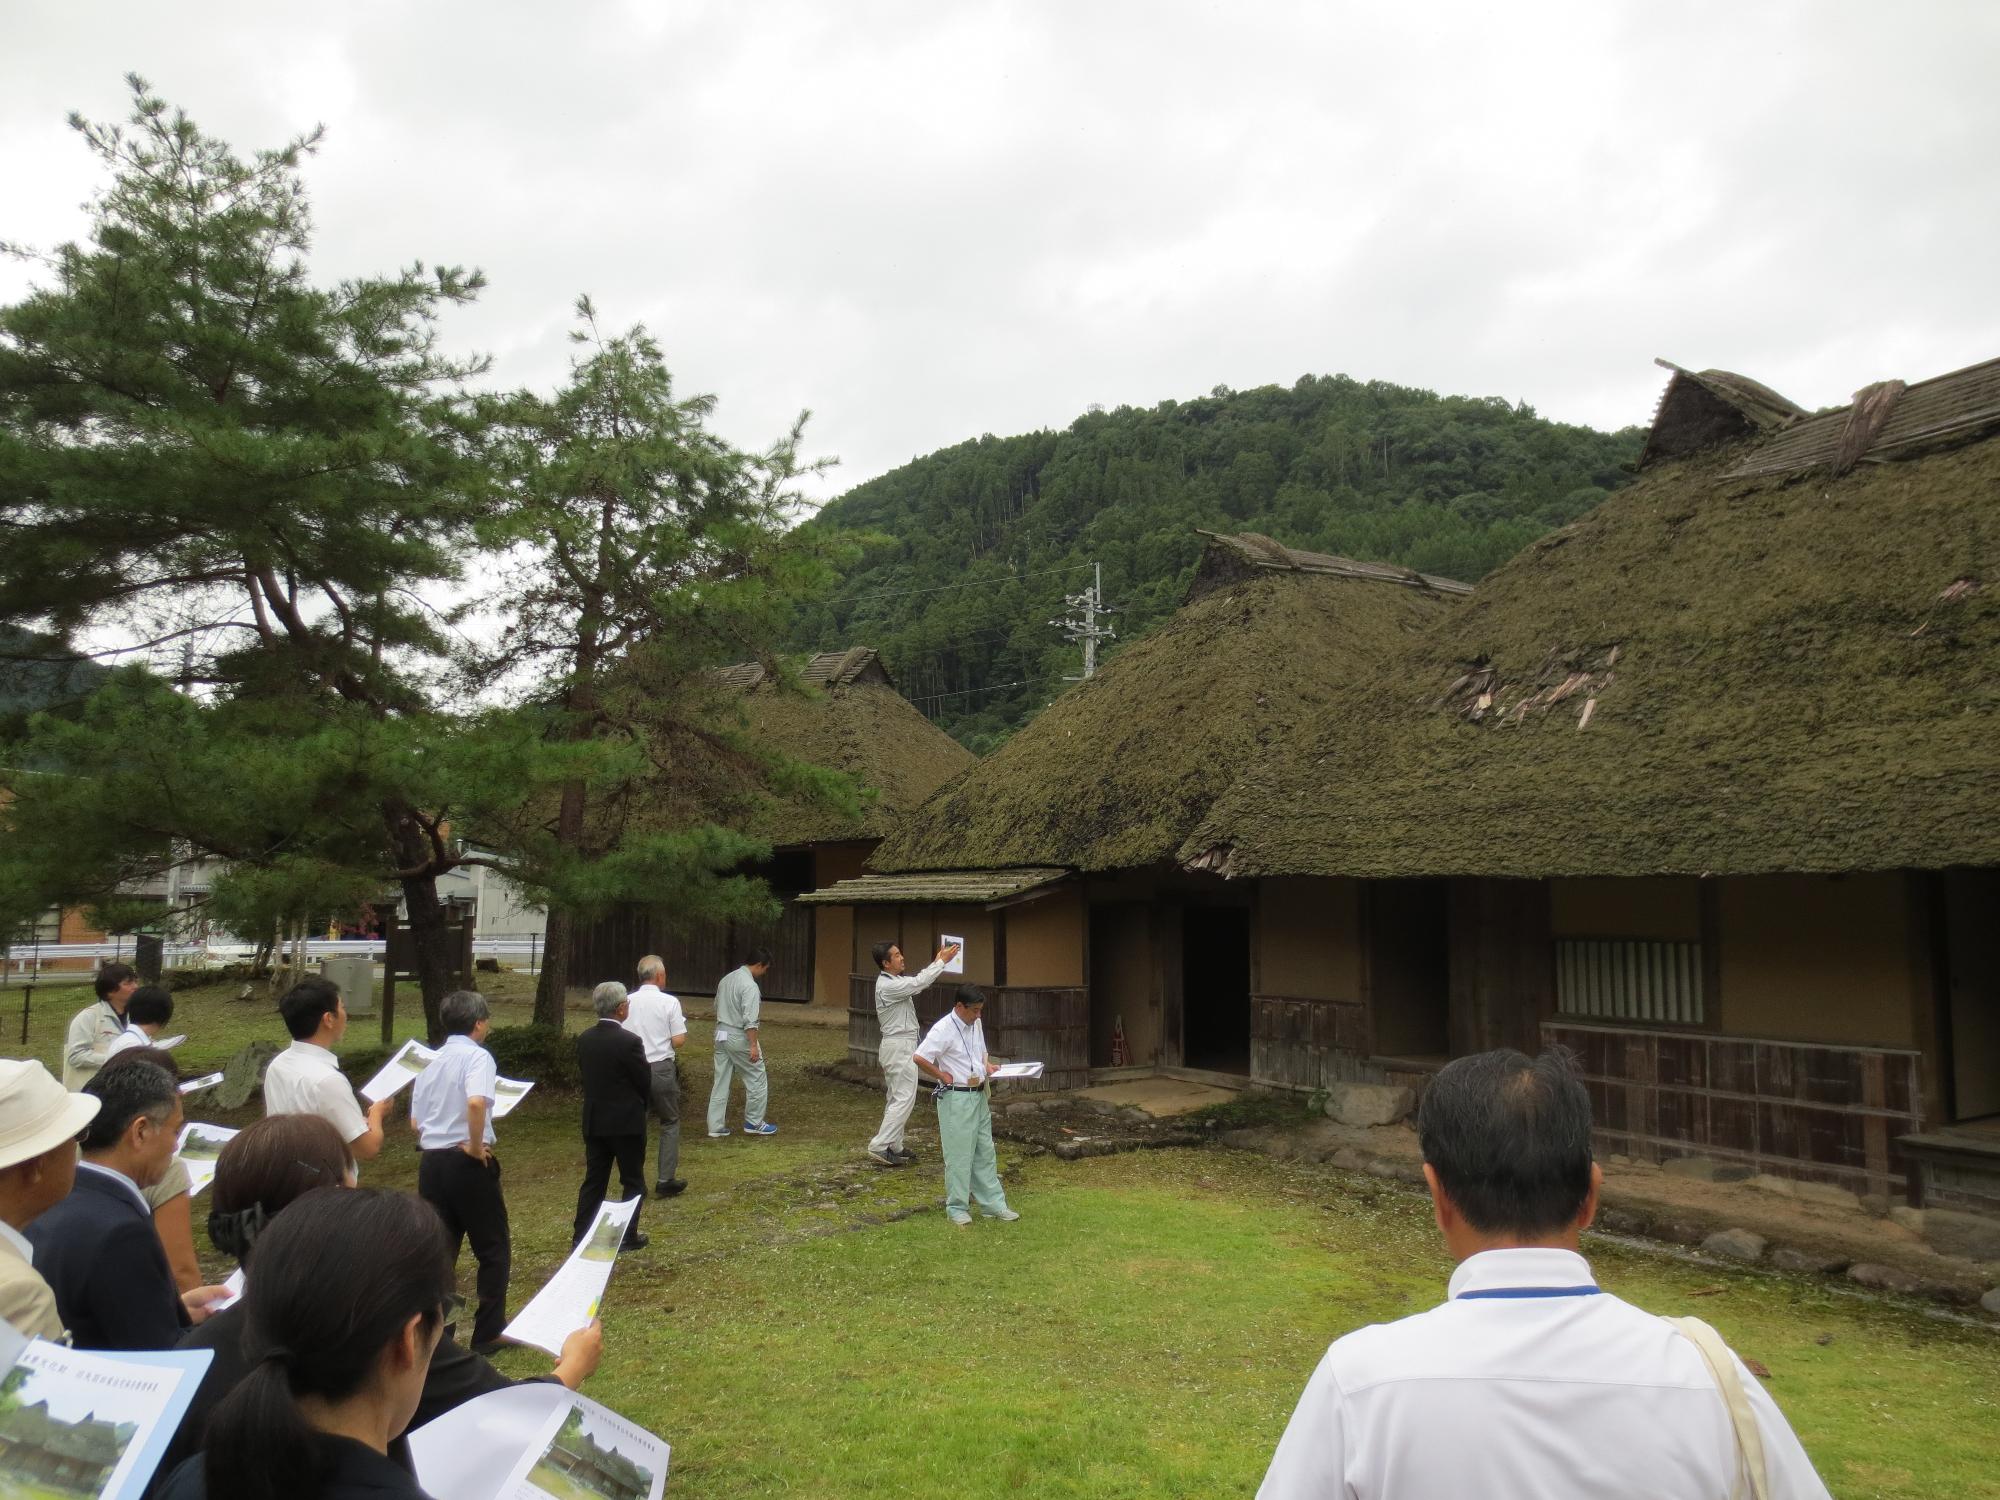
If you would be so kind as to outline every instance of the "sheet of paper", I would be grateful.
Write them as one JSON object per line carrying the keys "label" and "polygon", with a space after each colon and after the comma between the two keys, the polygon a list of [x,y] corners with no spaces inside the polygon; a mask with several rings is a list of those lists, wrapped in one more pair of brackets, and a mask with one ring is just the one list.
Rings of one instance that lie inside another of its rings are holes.
{"label": "sheet of paper", "polygon": [[224,1072],[216,1072],[181,1082],[179,1086],[179,1093],[186,1095],[217,1086],[225,1080]]}
{"label": "sheet of paper", "polygon": [[604,1202],[591,1229],[565,1262],[504,1330],[502,1337],[542,1349],[558,1357],[564,1340],[596,1316],[626,1230],[641,1201],[637,1198],[623,1202]]}
{"label": "sheet of paper", "polygon": [[184,1043],[188,1039],[184,1033],[170,1037],[156,1039],[149,1044],[155,1049],[171,1051]]}
{"label": "sheet of paper", "polygon": [[958,950],[945,965],[944,972],[954,974],[963,974],[965,957],[963,937],[946,934],[940,934],[940,947],[949,947],[957,944]]}
{"label": "sheet of paper", "polygon": [[1044,1069],[1044,1063],[1039,1061],[1002,1064],[991,1076],[996,1079],[1019,1078],[1036,1078],[1042,1076]]}
{"label": "sheet of paper", "polygon": [[244,1271],[240,1267],[222,1283],[229,1296],[216,1299],[209,1304],[210,1315],[223,1310],[241,1299],[246,1285]]}
{"label": "sheet of paper", "polygon": [[497,1077],[495,1099],[492,1111],[492,1118],[497,1119],[505,1117],[520,1103],[534,1086],[532,1082]]}
{"label": "sheet of paper", "polygon": [[[436,1500],[538,1500],[607,1494],[655,1500],[663,1495],[670,1459],[670,1445],[587,1397],[550,1383],[528,1383],[489,1393],[455,1408],[408,1435],[409,1447],[419,1483]],[[615,1471],[620,1482],[614,1489],[563,1483],[563,1474],[576,1471],[588,1442],[604,1476]]]}
{"label": "sheet of paper", "polygon": [[36,1339],[23,1350],[15,1366],[26,1376],[9,1397],[16,1409],[42,1405],[50,1428],[72,1466],[87,1465],[94,1487],[47,1488],[40,1464],[46,1457],[24,1444],[8,1443],[0,1457],[0,1495],[36,1496],[59,1493],[108,1500],[135,1500],[144,1493],[214,1354],[207,1350],[124,1352],[71,1350]]}
{"label": "sheet of paper", "polygon": [[411,1083],[436,1056],[433,1050],[413,1039],[406,1042],[360,1090],[362,1097],[372,1104],[393,1096]]}
{"label": "sheet of paper", "polygon": [[177,1150],[189,1173],[191,1184],[191,1196],[198,1195],[215,1177],[218,1158],[223,1146],[239,1132],[235,1129],[199,1122],[191,1122],[184,1126],[178,1141]]}

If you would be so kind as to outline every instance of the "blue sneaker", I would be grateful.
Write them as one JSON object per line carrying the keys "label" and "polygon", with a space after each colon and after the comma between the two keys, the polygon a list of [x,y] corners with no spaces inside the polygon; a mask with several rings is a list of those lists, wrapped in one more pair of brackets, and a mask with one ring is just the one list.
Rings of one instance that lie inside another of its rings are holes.
{"label": "blue sneaker", "polygon": [[767,1121],[756,1125],[745,1124],[743,1130],[746,1135],[759,1136],[770,1136],[778,1133],[778,1127]]}

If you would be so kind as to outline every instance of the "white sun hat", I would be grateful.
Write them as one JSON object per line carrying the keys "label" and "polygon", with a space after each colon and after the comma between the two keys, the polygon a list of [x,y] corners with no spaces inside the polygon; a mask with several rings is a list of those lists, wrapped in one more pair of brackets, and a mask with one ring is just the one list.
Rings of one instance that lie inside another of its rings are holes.
{"label": "white sun hat", "polygon": [[39,1061],[0,1059],[0,1168],[9,1167],[41,1155],[78,1136],[99,1111],[102,1102],[94,1095],[69,1093]]}

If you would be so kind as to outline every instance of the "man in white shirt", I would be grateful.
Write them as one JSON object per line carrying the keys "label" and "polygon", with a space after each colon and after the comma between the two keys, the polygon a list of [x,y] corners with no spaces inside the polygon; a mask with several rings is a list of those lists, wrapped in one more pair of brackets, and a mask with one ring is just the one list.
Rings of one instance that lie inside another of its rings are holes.
{"label": "man in white shirt", "polygon": [[93,979],[96,1000],[73,1017],[66,1035],[62,1084],[71,1091],[78,1091],[102,1067],[112,1042],[126,1029],[125,1011],[129,998],[139,986],[138,972],[130,965],[115,963],[102,966]]}
{"label": "man in white shirt", "polygon": [[915,975],[905,975],[906,960],[898,944],[890,941],[874,943],[871,954],[878,967],[875,996],[880,1036],[877,1058],[883,1073],[886,1101],[882,1125],[868,1146],[868,1157],[882,1165],[896,1167],[912,1165],[916,1156],[904,1148],[905,1130],[917,1091],[918,1071],[912,1059],[920,1032],[914,998],[933,985],[959,950],[957,943],[939,949],[934,961]]}
{"label": "man in white shirt", "polygon": [[418,1133],[421,1152],[417,1192],[438,1210],[450,1238],[454,1263],[468,1237],[477,1263],[477,1306],[472,1329],[471,1349],[485,1356],[497,1348],[508,1321],[505,1305],[511,1262],[510,1228],[491,1118],[496,1093],[497,1065],[482,1044],[490,1029],[490,1010],[484,997],[474,991],[456,991],[443,998],[440,1015],[447,1036],[442,1047],[418,1075],[412,1091],[411,1122]]}
{"label": "man in white shirt", "polygon": [[687,1026],[681,1004],[673,994],[664,992],[665,966],[662,957],[647,954],[636,967],[640,985],[627,994],[628,1014],[622,1025],[640,1037],[651,1074],[649,1110],[661,1125],[656,1151],[656,1197],[673,1197],[686,1189],[687,1183],[679,1178],[681,1094],[677,1075],[676,1050],[686,1042]]}
{"label": "man in white shirt", "polygon": [[[106,1045],[105,1061],[124,1051],[155,1046],[161,1032],[171,1021],[175,1008],[172,993],[160,985],[145,985],[133,991],[126,1005],[124,1030]],[[177,1045],[179,1037],[172,1040]]]}
{"label": "man in white shirt", "polygon": [[375,1102],[364,1114],[333,1050],[347,1031],[348,1016],[338,987],[324,978],[312,977],[295,984],[280,1000],[279,1011],[293,1040],[289,1048],[268,1063],[262,1084],[266,1115],[310,1112],[330,1121],[359,1161],[377,1158],[383,1146],[390,1098]]}
{"label": "man in white shirt", "polygon": [[953,1008],[934,1025],[912,1055],[917,1068],[937,1082],[936,1098],[941,1149],[944,1158],[947,1219],[955,1226],[968,1227],[972,1222],[967,1199],[977,1202],[982,1215],[1007,1222],[1021,1217],[1008,1206],[999,1176],[991,1129],[989,1079],[997,1067],[988,1056],[981,1020],[986,996],[976,985],[962,985],[955,991]]}
{"label": "man in white shirt", "polygon": [[[1576,1500],[1645,1495],[1651,1500],[1711,1500],[1752,1491],[1738,1487],[1744,1452],[1726,1398],[1697,1343],[1670,1324],[1598,1288],[1578,1242],[1594,1215],[1602,1172],[1591,1162],[1589,1098],[1564,1055],[1501,1050],[1457,1059],[1428,1085],[1419,1114],[1419,1134],[1436,1221],[1457,1264],[1444,1305],[1396,1322],[1363,1328],[1334,1342],[1308,1383],[1258,1493],[1261,1500],[1423,1500],[1454,1495]],[[1740,1361],[1721,1348],[1759,1437],[1772,1500],[1825,1500],[1828,1493],[1778,1408]]]}

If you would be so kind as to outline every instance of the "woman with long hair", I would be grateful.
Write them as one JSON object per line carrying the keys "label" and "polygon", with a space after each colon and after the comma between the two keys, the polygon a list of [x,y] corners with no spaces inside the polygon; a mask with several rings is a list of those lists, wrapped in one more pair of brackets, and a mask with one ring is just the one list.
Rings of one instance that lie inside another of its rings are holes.
{"label": "woman with long hair", "polygon": [[180,1464],[159,1493],[164,1500],[342,1500],[365,1496],[426,1500],[423,1489],[387,1452],[417,1408],[430,1360],[452,1311],[454,1276],[441,1221],[422,1199],[380,1190],[316,1188],[298,1199],[257,1236],[256,1269],[243,1299],[250,1370],[209,1417],[207,1451]]}

